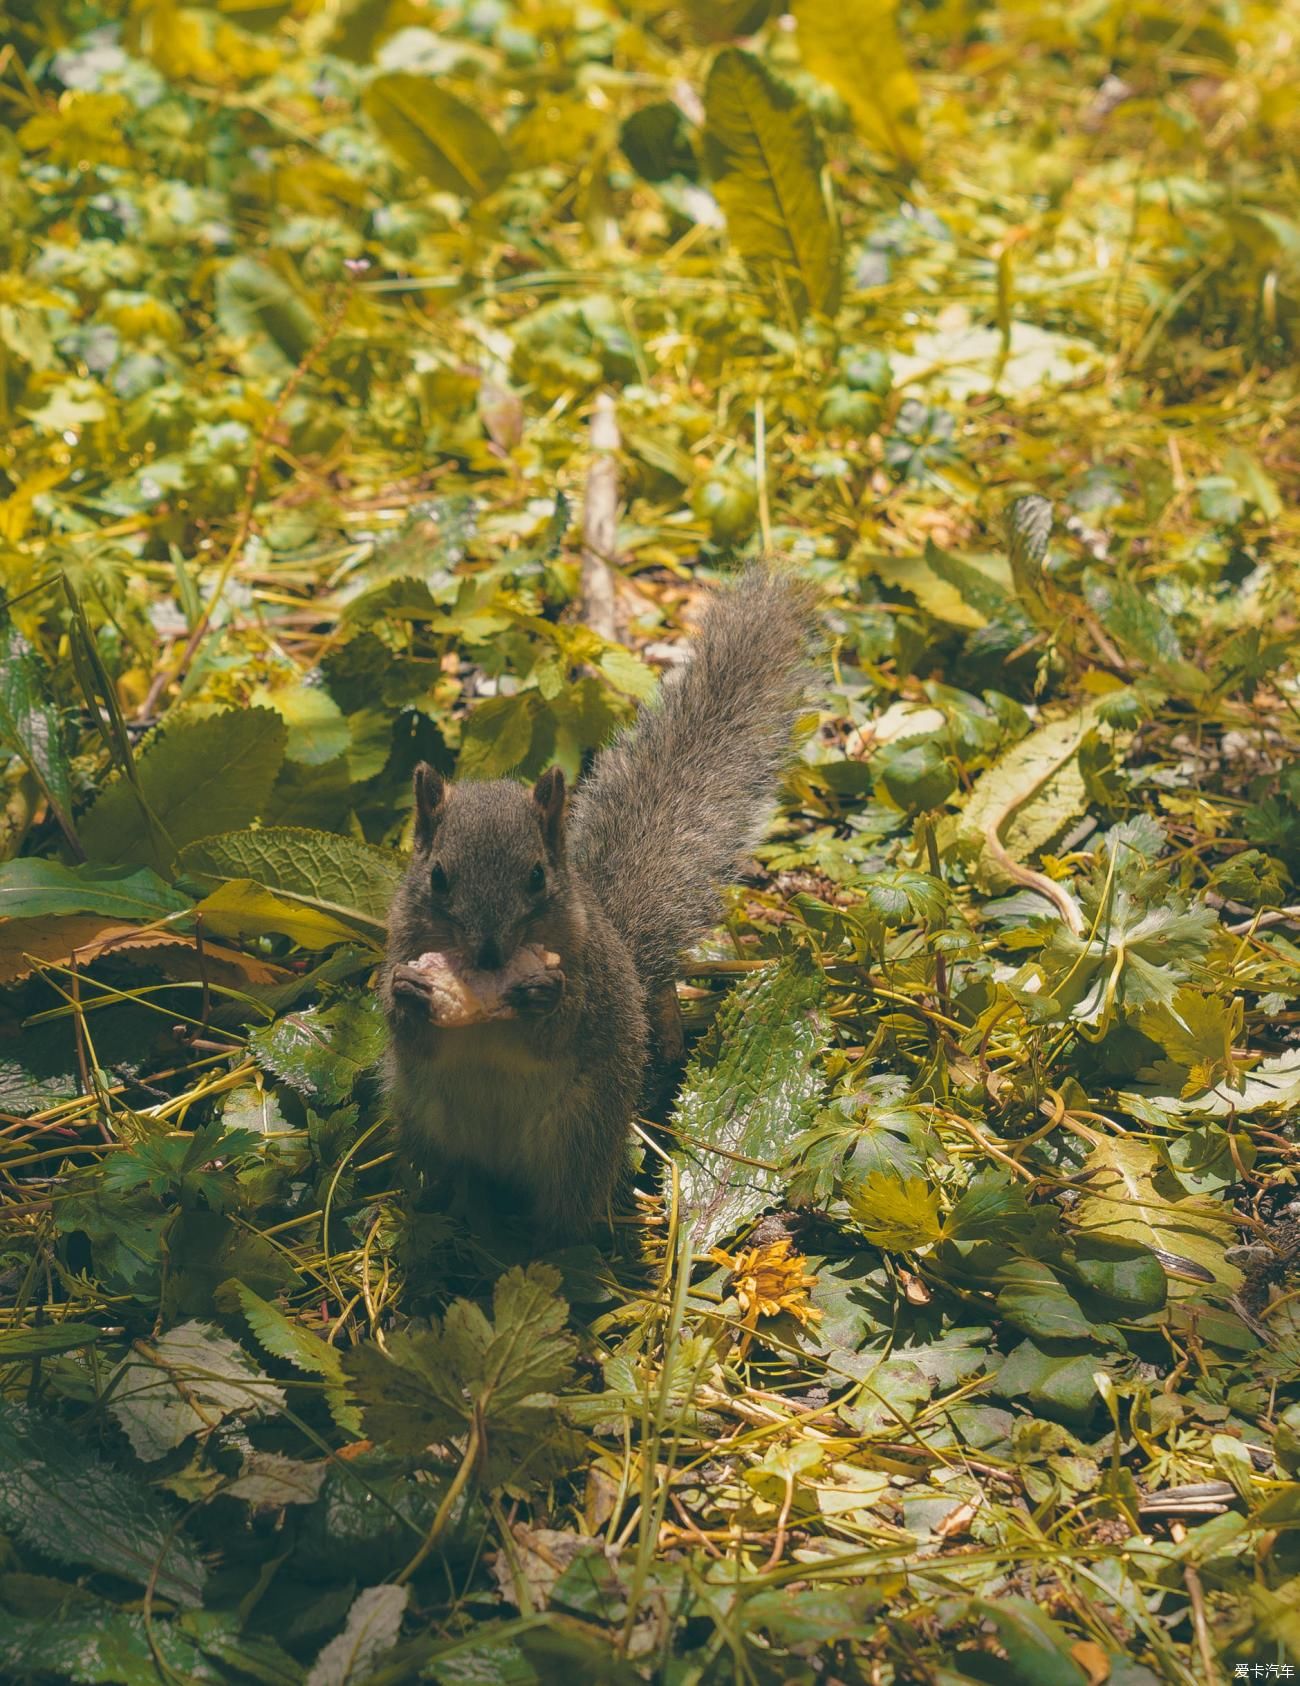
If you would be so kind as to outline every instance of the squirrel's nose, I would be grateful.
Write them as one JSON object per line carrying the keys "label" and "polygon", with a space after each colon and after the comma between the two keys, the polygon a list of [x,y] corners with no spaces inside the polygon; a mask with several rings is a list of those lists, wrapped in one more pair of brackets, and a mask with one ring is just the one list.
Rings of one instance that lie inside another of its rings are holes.
{"label": "squirrel's nose", "polygon": [[503,956],[500,942],[494,937],[487,937],[480,943],[475,956],[475,965],[479,970],[492,971],[499,969],[503,963]]}

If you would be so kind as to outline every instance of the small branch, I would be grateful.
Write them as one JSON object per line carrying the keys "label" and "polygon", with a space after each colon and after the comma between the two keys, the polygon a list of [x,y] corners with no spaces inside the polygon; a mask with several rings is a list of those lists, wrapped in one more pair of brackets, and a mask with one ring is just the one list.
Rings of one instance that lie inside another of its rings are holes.
{"label": "small branch", "polygon": [[621,444],[614,399],[603,391],[596,397],[590,423],[590,441],[593,454],[587,477],[583,525],[582,578],[582,603],[584,624],[611,643],[617,639],[614,575],[610,564],[616,550],[619,483],[617,453]]}

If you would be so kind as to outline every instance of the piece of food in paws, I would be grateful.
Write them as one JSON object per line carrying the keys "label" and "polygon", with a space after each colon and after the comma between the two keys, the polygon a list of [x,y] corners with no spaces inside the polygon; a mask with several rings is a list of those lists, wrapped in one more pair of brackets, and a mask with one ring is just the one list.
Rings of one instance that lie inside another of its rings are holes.
{"label": "piece of food in paws", "polygon": [[[522,945],[504,967],[490,972],[474,968],[458,951],[436,951],[423,954],[400,970],[416,973],[427,994],[432,1022],[445,1027],[460,1027],[518,1016],[516,993],[524,989],[526,999],[529,986],[546,985],[557,979],[561,956],[536,944]],[[547,988],[536,992],[545,996]]]}

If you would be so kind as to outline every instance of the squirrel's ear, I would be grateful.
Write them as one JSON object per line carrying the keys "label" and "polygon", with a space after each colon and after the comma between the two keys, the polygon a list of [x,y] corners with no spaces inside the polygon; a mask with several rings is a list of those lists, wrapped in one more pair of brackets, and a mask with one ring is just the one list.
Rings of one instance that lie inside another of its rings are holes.
{"label": "squirrel's ear", "polygon": [[429,763],[421,762],[416,767],[414,773],[415,820],[414,837],[416,850],[427,851],[431,846],[435,830],[445,808],[447,788],[442,776]]}
{"label": "squirrel's ear", "polygon": [[534,787],[533,798],[539,812],[540,821],[548,853],[554,858],[558,856],[560,850],[566,790],[564,775],[560,767],[552,767],[540,777]]}

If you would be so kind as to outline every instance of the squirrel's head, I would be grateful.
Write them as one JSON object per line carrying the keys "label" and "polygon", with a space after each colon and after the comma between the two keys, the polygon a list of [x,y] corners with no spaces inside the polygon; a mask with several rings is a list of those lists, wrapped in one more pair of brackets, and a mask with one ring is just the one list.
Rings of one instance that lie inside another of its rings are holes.
{"label": "squirrel's head", "polygon": [[556,901],[565,881],[564,840],[565,780],[560,768],[549,769],[531,790],[510,781],[448,783],[426,762],[415,770],[415,854],[407,881],[436,935],[435,947],[461,949],[472,965],[490,971],[505,965],[521,944],[546,936]]}

